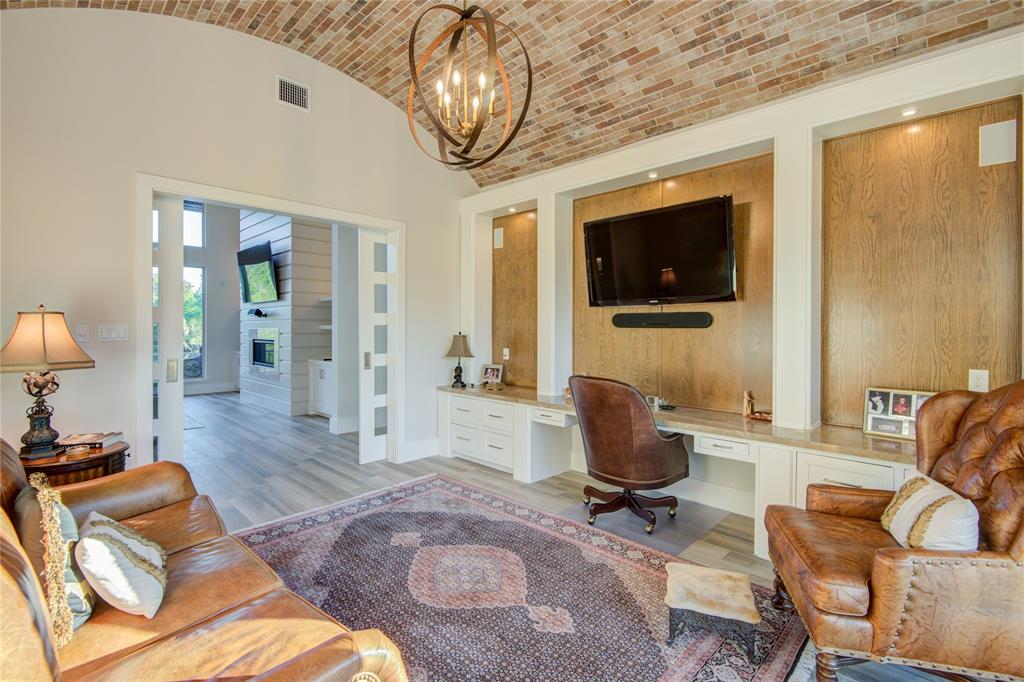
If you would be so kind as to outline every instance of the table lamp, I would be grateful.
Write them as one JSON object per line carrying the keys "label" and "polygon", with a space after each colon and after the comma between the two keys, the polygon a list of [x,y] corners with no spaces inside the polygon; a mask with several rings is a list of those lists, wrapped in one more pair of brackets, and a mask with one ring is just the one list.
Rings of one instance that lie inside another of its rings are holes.
{"label": "table lamp", "polygon": [[26,411],[30,429],[20,438],[23,445],[19,454],[27,459],[37,459],[55,454],[54,445],[60,434],[49,425],[54,410],[44,399],[59,389],[59,380],[53,370],[95,368],[95,362],[75,341],[67,325],[63,312],[51,311],[40,305],[36,311],[18,312],[14,330],[0,352],[0,373],[26,372],[22,383],[24,391],[36,400]]}
{"label": "table lamp", "polygon": [[463,357],[468,358],[474,357],[469,347],[467,336],[460,333],[453,335],[451,345],[447,352],[446,357],[458,359],[457,364],[454,370],[454,380],[452,384],[452,388],[465,388],[466,385],[462,378],[463,370],[461,366],[461,360]]}

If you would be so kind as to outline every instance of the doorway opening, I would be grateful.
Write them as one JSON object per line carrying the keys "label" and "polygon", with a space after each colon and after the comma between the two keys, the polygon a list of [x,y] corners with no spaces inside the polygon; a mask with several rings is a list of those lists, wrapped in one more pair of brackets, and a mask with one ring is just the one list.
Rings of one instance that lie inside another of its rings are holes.
{"label": "doorway opening", "polygon": [[[295,457],[332,467],[347,462],[347,454],[360,463],[397,459],[401,391],[397,369],[401,364],[401,246],[404,242],[404,225],[328,210],[293,210],[302,205],[145,176],[150,186],[152,240],[146,237],[151,257],[152,297],[146,296],[151,323],[139,327],[152,330],[145,413],[139,422],[140,441],[147,445],[146,430],[152,435],[151,459],[143,451],[138,461],[187,460],[195,478],[198,459],[230,452],[216,467],[243,467]],[[269,243],[276,299],[245,297],[257,285],[243,286],[238,253]],[[236,200],[244,195],[258,199],[249,207]]]}

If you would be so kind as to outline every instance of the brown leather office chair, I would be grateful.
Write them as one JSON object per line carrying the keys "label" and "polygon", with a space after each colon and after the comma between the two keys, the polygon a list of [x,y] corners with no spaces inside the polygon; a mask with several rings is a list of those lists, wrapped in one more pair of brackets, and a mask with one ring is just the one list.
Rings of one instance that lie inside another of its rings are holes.
{"label": "brown leather office chair", "polygon": [[[636,387],[614,380],[573,375],[569,381],[582,434],[589,475],[597,480],[623,487],[622,492],[604,491],[588,485],[584,489],[584,503],[590,505],[589,523],[593,525],[598,515],[626,508],[647,522],[645,529],[648,534],[655,530],[656,517],[651,508],[668,507],[669,517],[675,517],[678,501],[674,496],[649,497],[637,494],[635,490],[650,490],[663,488],[688,476],[688,454],[681,434],[663,435],[658,431],[646,401]],[[592,497],[603,502],[590,504]]]}
{"label": "brown leather office chair", "polygon": [[815,674],[820,682],[836,680],[836,668],[868,660],[926,668],[948,679],[968,680],[967,675],[1003,680],[1024,678],[1024,380],[984,394],[956,390],[938,394],[925,402],[916,418],[917,469],[974,502],[978,510],[981,545],[977,551],[951,551],[902,548],[879,521],[894,492],[815,484],[807,487],[806,509],[777,505],[767,506],[764,522],[769,536],[769,552],[776,569],[776,607],[797,609],[818,651]]}

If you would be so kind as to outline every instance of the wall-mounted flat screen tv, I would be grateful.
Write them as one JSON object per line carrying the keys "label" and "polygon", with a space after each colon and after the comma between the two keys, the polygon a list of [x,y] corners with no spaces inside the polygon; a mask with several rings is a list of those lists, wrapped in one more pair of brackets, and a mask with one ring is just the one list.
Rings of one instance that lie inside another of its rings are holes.
{"label": "wall-mounted flat screen tv", "polygon": [[731,194],[669,207],[586,222],[584,232],[590,306],[655,305],[675,303],[725,301],[736,300],[736,270],[733,231],[733,202]]}
{"label": "wall-mounted flat screen tv", "polygon": [[278,295],[275,266],[273,262],[270,241],[262,244],[244,249],[237,253],[237,260],[240,272],[240,285],[243,301],[247,303],[264,303],[278,300]]}

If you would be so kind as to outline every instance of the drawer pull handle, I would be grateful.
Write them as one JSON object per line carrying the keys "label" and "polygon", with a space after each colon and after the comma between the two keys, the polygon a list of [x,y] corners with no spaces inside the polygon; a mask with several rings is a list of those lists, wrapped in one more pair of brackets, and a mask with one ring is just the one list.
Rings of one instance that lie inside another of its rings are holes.
{"label": "drawer pull handle", "polygon": [[458,411],[463,412],[470,412],[470,410],[466,408],[458,407],[460,408],[456,408]]}
{"label": "drawer pull handle", "polygon": [[717,449],[730,450],[730,451],[734,449],[734,446],[729,445],[725,445],[717,443],[712,443],[711,446],[712,447]]}
{"label": "drawer pull handle", "polygon": [[502,447],[491,444],[489,444],[488,447],[500,451],[505,449]]}
{"label": "drawer pull handle", "polygon": [[554,416],[550,413],[542,412],[537,412],[538,416],[545,418],[551,418]]}
{"label": "drawer pull handle", "polygon": [[827,477],[823,477],[823,481],[827,483],[853,488],[863,488],[862,485],[845,482],[831,479]]}
{"label": "drawer pull handle", "polygon": [[503,419],[503,416],[499,415],[492,414],[488,413],[488,416],[492,418],[499,419]]}
{"label": "drawer pull handle", "polygon": [[466,437],[459,436],[455,437],[459,440],[468,442],[470,439]]}

